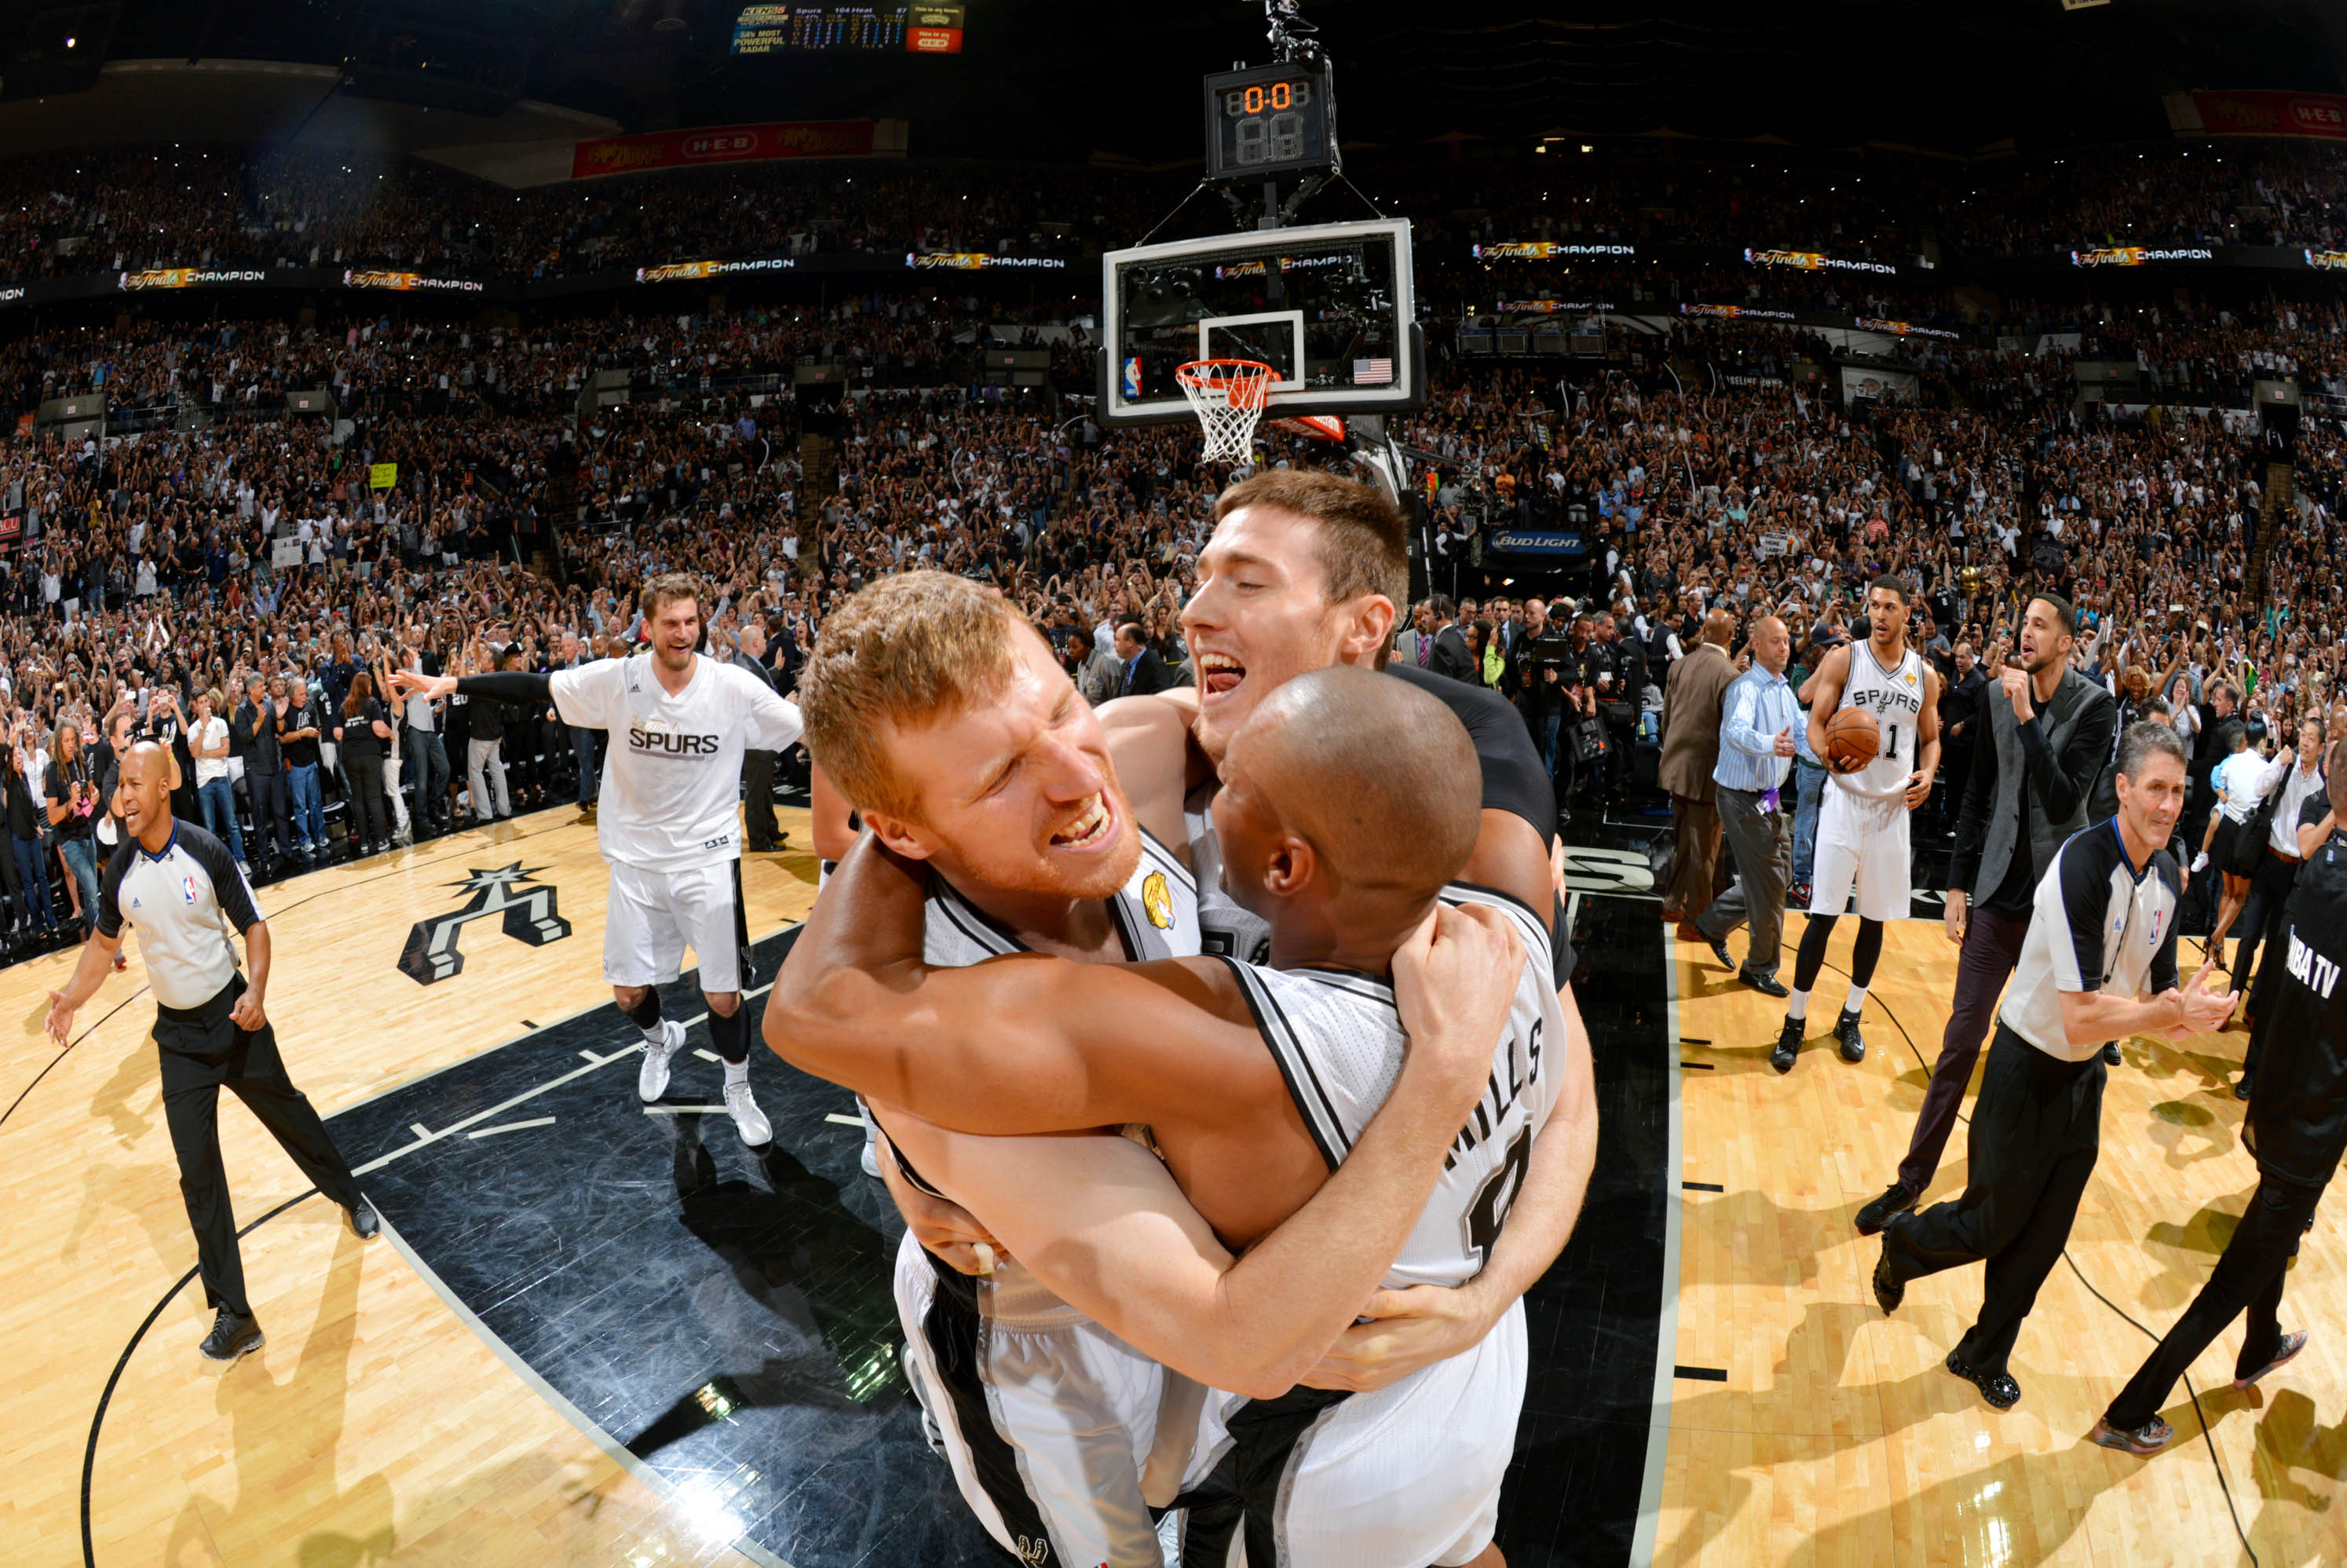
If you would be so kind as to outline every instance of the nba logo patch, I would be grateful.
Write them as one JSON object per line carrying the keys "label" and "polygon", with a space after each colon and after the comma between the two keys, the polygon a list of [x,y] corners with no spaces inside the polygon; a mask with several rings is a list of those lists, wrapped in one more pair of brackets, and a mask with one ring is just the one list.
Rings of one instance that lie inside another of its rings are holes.
{"label": "nba logo patch", "polygon": [[1167,878],[1162,871],[1153,871],[1144,880],[1143,886],[1143,901],[1146,914],[1153,926],[1161,930],[1171,929],[1174,924],[1173,905]]}
{"label": "nba logo patch", "polygon": [[1138,355],[1127,357],[1123,362],[1122,374],[1122,396],[1128,400],[1137,400],[1142,395],[1142,360]]}
{"label": "nba logo patch", "polygon": [[182,875],[182,890],[184,901],[190,905],[193,905],[197,898],[196,886],[191,875]]}

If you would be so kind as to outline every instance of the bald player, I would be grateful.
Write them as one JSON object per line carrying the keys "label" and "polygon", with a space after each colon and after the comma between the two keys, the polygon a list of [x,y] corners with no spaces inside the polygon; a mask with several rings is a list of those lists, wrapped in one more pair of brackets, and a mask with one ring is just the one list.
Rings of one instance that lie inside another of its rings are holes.
{"label": "bald player", "polygon": [[[798,684],[823,793],[860,801],[876,832],[925,874],[921,948],[929,966],[958,965],[1027,950],[1092,963],[1196,954],[1195,897],[1187,871],[1131,811],[1094,715],[1034,630],[999,593],[948,572],[917,571],[888,576],[835,606]],[[873,1112],[908,1142],[902,1165],[881,1153],[874,1167],[909,1212],[952,1207],[910,1181],[967,1204],[971,1242],[927,1252],[909,1236],[899,1248],[893,1288],[907,1342],[907,1372],[964,1498],[991,1535],[1015,1555],[1126,1568],[1158,1568],[1163,1554],[1152,1509],[1178,1491],[1204,1393],[1060,1295],[1026,1257],[1066,1244],[1088,1258],[1121,1246],[1154,1269],[1188,1246],[1153,1211],[1166,1209],[1209,1242],[1212,1235],[1147,1151],[1116,1137],[999,1139],[946,1132],[880,1105]],[[1466,1034],[1482,1063],[1451,1087],[1409,1088],[1397,1112],[1418,1118],[1417,1139],[1381,1162],[1374,1128],[1362,1156],[1225,1277],[1201,1270],[1147,1286],[1127,1270],[1118,1297],[1129,1315],[1144,1311],[1197,1378],[1248,1389],[1326,1344],[1352,1317],[1398,1251],[1432,1183],[1440,1150],[1481,1083],[1521,960],[1509,961],[1487,1022]],[[1082,1194],[1096,1205],[1051,1229],[1038,1195]],[[817,836],[840,856],[856,842],[842,803]],[[1021,1249],[1012,1255],[979,1222],[999,1222]]]}
{"label": "bald player", "polygon": [[[273,948],[249,885],[226,846],[204,829],[174,817],[169,805],[179,771],[169,748],[146,740],[132,746],[121,763],[114,805],[128,832],[101,876],[95,928],[64,991],[51,993],[46,1028],[60,1048],[70,1043],[74,1016],[102,987],[121,948],[125,923],[137,927],[148,983],[159,1004],[152,1031],[159,1051],[162,1101],[209,1306],[217,1309],[213,1327],[199,1348],[205,1360],[222,1369],[262,1345],[264,1337],[247,1295],[217,1123],[218,1091],[229,1088],[278,1143],[305,1178],[343,1210],[362,1240],[379,1235],[379,1221],[313,1106],[286,1074],[264,1007]],[[231,929],[243,936],[251,978],[239,971]]]}
{"label": "bald player", "polygon": [[[1366,671],[1334,669],[1296,677],[1266,699],[1226,751],[1215,811],[1227,892],[1267,925],[1271,968],[1206,957],[1134,966],[1087,965],[1028,955],[950,969],[928,965],[922,948],[925,883],[869,841],[849,855],[796,947],[768,1011],[768,1040],[795,1063],[917,1117],[969,1133],[1028,1134],[1141,1124],[1218,1245],[1243,1252],[1307,1202],[1355,1150],[1402,1069],[1404,1035],[1390,984],[1397,951],[1439,902],[1499,912],[1525,947],[1512,1001],[1471,1116],[1462,1119],[1387,1284],[1457,1286],[1474,1276],[1501,1237],[1530,1150],[1555,1099],[1554,1042],[1563,1037],[1543,926],[1505,896],[1451,883],[1476,839],[1471,743],[1432,698]],[[1214,1468],[1244,1501],[1249,1562],[1336,1568],[1497,1563],[1491,1538],[1523,1387],[1524,1335],[1519,1309],[1471,1349],[1375,1393],[1272,1389],[1310,1363],[1308,1355],[1210,1409],[1191,1474]],[[1084,1183],[1029,1193],[997,1235],[1071,1301],[1174,1368],[1213,1352],[1163,1332],[1132,1304],[1155,1293],[1094,1258],[1061,1270],[1051,1241],[1019,1234],[1027,1224],[1066,1235],[1065,1207],[1092,1202]],[[917,1127],[901,1149],[920,1165]]]}

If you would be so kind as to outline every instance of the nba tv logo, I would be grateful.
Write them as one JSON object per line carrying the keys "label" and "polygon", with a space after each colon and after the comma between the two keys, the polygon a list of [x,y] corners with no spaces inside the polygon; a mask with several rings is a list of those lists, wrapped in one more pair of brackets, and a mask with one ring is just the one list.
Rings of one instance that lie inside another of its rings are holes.
{"label": "nba tv logo", "polygon": [[518,861],[503,868],[472,871],[466,879],[450,886],[470,892],[471,897],[460,908],[414,924],[397,967],[419,983],[427,985],[460,972],[465,962],[457,939],[466,923],[501,916],[505,935],[536,948],[569,936],[571,925],[558,915],[556,888],[548,886],[528,886],[538,868],[525,869]]}

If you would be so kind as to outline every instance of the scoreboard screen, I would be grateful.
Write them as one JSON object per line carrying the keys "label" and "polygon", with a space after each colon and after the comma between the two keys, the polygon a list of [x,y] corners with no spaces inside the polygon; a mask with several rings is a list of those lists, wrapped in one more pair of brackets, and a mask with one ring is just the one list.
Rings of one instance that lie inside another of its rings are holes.
{"label": "scoreboard screen", "polygon": [[959,53],[964,13],[960,5],[902,5],[775,4],[760,1],[743,6],[734,24],[730,53],[742,56],[817,51],[860,51],[920,53]]}
{"label": "scoreboard screen", "polygon": [[1248,177],[1337,167],[1339,161],[1334,136],[1331,78],[1327,67],[1289,63],[1211,76],[1205,79],[1205,113],[1209,178]]}

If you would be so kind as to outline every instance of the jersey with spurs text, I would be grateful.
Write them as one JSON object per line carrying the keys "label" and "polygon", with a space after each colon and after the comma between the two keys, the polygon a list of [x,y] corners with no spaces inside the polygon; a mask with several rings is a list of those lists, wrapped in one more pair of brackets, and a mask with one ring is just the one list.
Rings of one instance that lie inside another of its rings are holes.
{"label": "jersey with spurs text", "polygon": [[1865,767],[1847,774],[1829,774],[1835,784],[1850,794],[1878,799],[1902,798],[1917,764],[1917,733],[1925,694],[1924,661],[1913,648],[1907,648],[1895,667],[1887,669],[1877,659],[1870,641],[1851,644],[1839,707],[1862,710],[1876,717],[1880,733],[1877,756]]}
{"label": "jersey with spurs text", "polygon": [[796,744],[804,728],[798,709],[746,671],[697,654],[692,680],[673,697],[659,683],[650,653],[555,671],[548,679],[558,713],[569,725],[610,732],[599,797],[598,847],[607,860],[654,872],[678,871],[740,858],[739,807],[743,749],[781,751]]}

